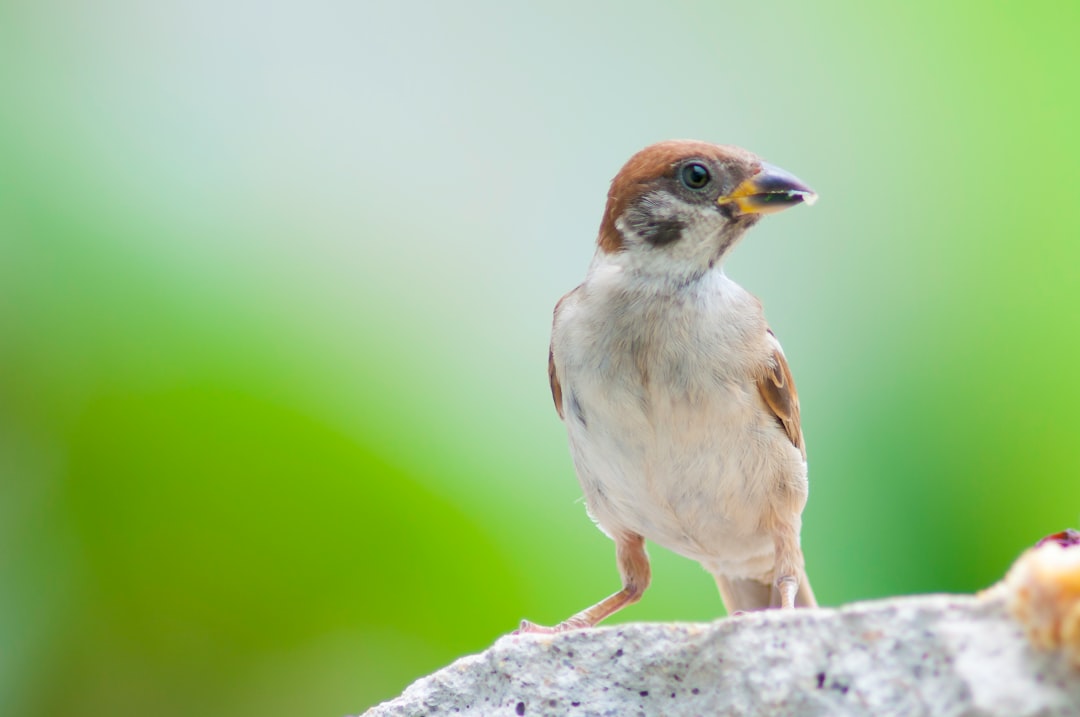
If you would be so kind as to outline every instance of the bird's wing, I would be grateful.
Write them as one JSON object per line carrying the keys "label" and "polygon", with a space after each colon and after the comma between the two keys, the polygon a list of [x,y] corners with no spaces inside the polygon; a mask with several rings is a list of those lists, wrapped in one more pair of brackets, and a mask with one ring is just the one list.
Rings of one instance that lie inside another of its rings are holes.
{"label": "bird's wing", "polygon": [[[551,390],[556,409],[560,418],[564,417],[562,397],[562,388],[557,374],[554,355],[554,340],[549,346],[548,372]],[[553,335],[554,333],[554,326],[558,321],[560,313],[566,305],[567,300],[581,288],[580,286],[569,292],[559,299],[555,306],[553,313]]]}
{"label": "bird's wing", "polygon": [[801,427],[797,391],[787,362],[780,345],[772,331],[768,330],[769,339],[773,348],[772,361],[764,366],[761,374],[757,378],[757,385],[764,402],[776,417],[794,446],[800,449],[805,460],[806,451]]}
{"label": "bird's wing", "polygon": [[563,418],[562,399],[562,391],[555,367],[553,350],[549,348],[548,372],[551,390],[556,409],[560,418]]}

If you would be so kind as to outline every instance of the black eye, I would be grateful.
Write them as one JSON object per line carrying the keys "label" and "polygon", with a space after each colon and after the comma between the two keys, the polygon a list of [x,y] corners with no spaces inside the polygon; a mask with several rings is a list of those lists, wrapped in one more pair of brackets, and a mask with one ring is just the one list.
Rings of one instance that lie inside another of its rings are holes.
{"label": "black eye", "polygon": [[702,164],[697,162],[686,164],[681,170],[680,177],[683,184],[688,188],[696,190],[704,188],[709,182],[711,178],[709,170]]}

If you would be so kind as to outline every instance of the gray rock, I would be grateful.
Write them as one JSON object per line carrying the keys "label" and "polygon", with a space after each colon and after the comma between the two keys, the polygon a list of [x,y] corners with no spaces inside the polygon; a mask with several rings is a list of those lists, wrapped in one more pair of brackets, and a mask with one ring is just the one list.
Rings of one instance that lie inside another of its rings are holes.
{"label": "gray rock", "polygon": [[891,716],[1010,717],[1080,715],[1080,674],[1059,651],[1036,649],[1027,638],[1023,627],[1007,612],[1003,595],[990,593],[985,596],[919,596],[860,603],[834,609],[758,612],[701,624],[629,624],[553,635],[504,636],[482,654],[466,657],[410,686],[400,697],[368,710],[364,717],[435,715],[704,715]]}

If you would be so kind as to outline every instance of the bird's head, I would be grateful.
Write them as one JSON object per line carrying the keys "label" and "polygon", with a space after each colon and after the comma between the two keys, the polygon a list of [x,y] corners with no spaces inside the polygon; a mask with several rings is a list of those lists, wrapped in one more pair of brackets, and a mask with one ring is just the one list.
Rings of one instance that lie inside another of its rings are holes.
{"label": "bird's head", "polygon": [[721,263],[727,252],[762,215],[776,212],[797,204],[814,202],[817,195],[793,175],[761,161],[757,156],[741,148],[687,140],[672,140],[651,145],[632,156],[612,181],[598,239],[599,254],[619,258],[643,272],[696,276]]}

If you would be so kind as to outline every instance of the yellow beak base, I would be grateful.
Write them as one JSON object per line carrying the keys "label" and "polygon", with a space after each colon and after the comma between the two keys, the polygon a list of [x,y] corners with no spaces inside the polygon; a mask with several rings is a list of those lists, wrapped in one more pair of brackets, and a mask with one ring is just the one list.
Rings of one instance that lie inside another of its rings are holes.
{"label": "yellow beak base", "polygon": [[732,206],[741,214],[770,214],[778,212],[801,203],[812,204],[817,200],[817,194],[793,175],[777,167],[763,163],[761,171],[741,183],[730,193],[718,199],[718,204]]}

